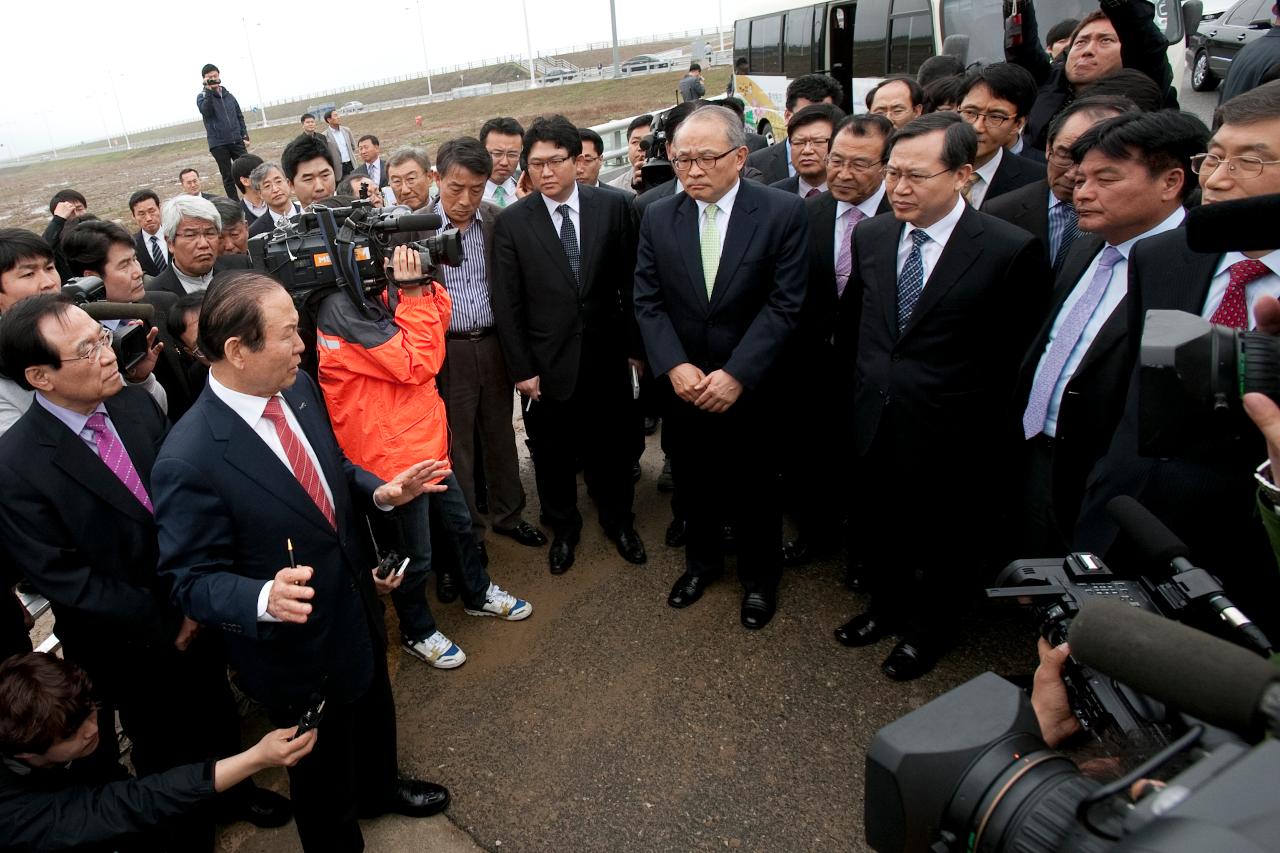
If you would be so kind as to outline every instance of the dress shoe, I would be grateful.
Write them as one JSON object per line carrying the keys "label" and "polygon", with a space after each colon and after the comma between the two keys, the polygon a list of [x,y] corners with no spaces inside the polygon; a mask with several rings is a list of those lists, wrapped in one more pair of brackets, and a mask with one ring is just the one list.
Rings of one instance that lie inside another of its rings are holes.
{"label": "dress shoe", "polygon": [[835,637],[842,644],[849,647],[861,647],[874,644],[890,633],[884,621],[873,616],[869,613],[862,613],[852,619],[835,630]]}
{"label": "dress shoe", "polygon": [[665,544],[670,547],[676,548],[684,546],[687,535],[687,522],[678,518],[674,518],[666,529],[665,536]]}
{"label": "dress shoe", "polygon": [[745,628],[756,630],[763,628],[770,622],[776,610],[776,593],[768,592],[749,592],[744,595],[741,606],[741,623]]}
{"label": "dress shoe", "polygon": [[363,818],[375,817],[381,814],[392,813],[418,818],[434,815],[444,810],[450,802],[450,795],[448,789],[435,783],[410,779],[400,779],[390,797],[375,810],[361,809],[359,816]]}
{"label": "dress shoe", "polygon": [[291,820],[293,815],[292,805],[289,799],[273,791],[255,786],[249,787],[242,795],[238,789],[234,791],[226,805],[218,807],[217,820],[222,823],[246,821],[260,828],[273,828],[283,826]]}
{"label": "dress shoe", "polygon": [[614,542],[618,552],[624,559],[633,564],[645,564],[647,556],[642,540],[634,528],[626,528],[618,531],[616,535],[610,537]]}
{"label": "dress shoe", "polygon": [[545,534],[527,521],[522,520],[513,527],[509,528],[494,528],[494,532],[511,538],[520,544],[531,547],[539,547],[546,544],[548,540]]}
{"label": "dress shoe", "polygon": [[812,559],[812,553],[808,541],[802,538],[798,538],[783,543],[781,550],[781,564],[785,567],[797,567],[805,565]]}
{"label": "dress shoe", "polygon": [[664,461],[662,469],[657,481],[657,488],[659,492],[670,492],[674,490],[674,483],[672,471],[672,465],[670,457],[664,457]]}
{"label": "dress shoe", "polygon": [[445,571],[437,571],[436,576],[437,599],[442,603],[450,603],[454,601],[458,598],[459,594],[458,582],[457,578],[453,573]]}
{"label": "dress shoe", "polygon": [[486,545],[482,542],[476,542],[475,546],[479,560],[483,568],[487,569],[489,565],[489,558]]}
{"label": "dress shoe", "polygon": [[549,554],[549,564],[550,572],[554,575],[564,574],[574,563],[574,544],[567,539],[557,538],[552,543]]}
{"label": "dress shoe", "polygon": [[936,657],[922,646],[903,640],[897,644],[882,664],[881,668],[885,675],[896,681],[908,681],[921,677],[932,669],[936,662]]}
{"label": "dress shoe", "polygon": [[703,576],[694,575],[686,572],[674,584],[668,598],[668,604],[675,608],[684,608],[691,605],[701,598],[702,594],[713,579]]}
{"label": "dress shoe", "polygon": [[655,417],[645,417],[643,420],[643,431],[645,436],[651,436],[655,434],[658,428],[659,419]]}

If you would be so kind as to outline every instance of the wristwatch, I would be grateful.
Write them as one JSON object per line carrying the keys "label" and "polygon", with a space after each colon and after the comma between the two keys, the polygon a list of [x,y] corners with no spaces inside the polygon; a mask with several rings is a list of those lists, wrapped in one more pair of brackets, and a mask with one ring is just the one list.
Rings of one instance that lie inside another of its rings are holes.
{"label": "wristwatch", "polygon": [[1259,485],[1259,495],[1263,498],[1276,510],[1280,513],[1280,488],[1272,481],[1271,462],[1269,458],[1255,469],[1255,479]]}

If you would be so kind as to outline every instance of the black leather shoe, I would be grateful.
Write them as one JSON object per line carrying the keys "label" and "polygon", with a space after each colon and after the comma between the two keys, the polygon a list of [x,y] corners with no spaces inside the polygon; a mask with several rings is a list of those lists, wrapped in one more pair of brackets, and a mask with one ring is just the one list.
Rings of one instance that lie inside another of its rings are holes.
{"label": "black leather shoe", "polygon": [[482,542],[476,542],[475,546],[479,560],[483,568],[487,569],[489,565],[489,558],[486,545]]}
{"label": "black leather shoe", "polygon": [[776,594],[771,592],[749,592],[744,595],[741,606],[741,623],[745,628],[756,630],[763,628],[770,622],[776,610]]}
{"label": "black leather shoe", "polygon": [[784,542],[781,549],[781,564],[785,567],[797,567],[805,565],[812,559],[812,551],[808,541],[802,538]]}
{"label": "black leather shoe", "polygon": [[437,571],[436,576],[437,599],[442,603],[450,603],[456,600],[459,596],[459,591],[457,578],[453,573],[445,571]]}
{"label": "black leather shoe", "polygon": [[643,431],[645,436],[652,436],[657,432],[659,419],[655,417],[645,417],[643,420]]}
{"label": "black leather shoe", "polygon": [[548,540],[544,533],[528,522],[522,520],[513,527],[508,529],[494,527],[494,532],[511,538],[520,544],[531,547],[539,547],[546,544]]}
{"label": "black leather shoe", "polygon": [[668,598],[668,604],[675,608],[685,608],[698,601],[713,579],[702,576],[693,575],[686,572],[674,584]]}
{"label": "black leather shoe", "polygon": [[921,647],[905,640],[897,644],[882,664],[881,668],[885,675],[896,681],[908,681],[921,677],[932,669],[936,662],[936,657]]}
{"label": "black leather shoe", "polygon": [[449,791],[443,786],[430,782],[408,779],[400,779],[389,801],[384,806],[384,813],[393,813],[411,817],[427,817],[443,811],[451,801]]}
{"label": "black leather shoe", "polygon": [[549,554],[549,564],[550,572],[554,575],[564,574],[574,563],[574,546],[569,540],[557,538],[552,543]]}
{"label": "black leather shoe", "polygon": [[666,529],[665,536],[665,544],[670,547],[676,548],[684,546],[687,535],[687,524],[683,519],[674,518]]}
{"label": "black leather shoe", "polygon": [[619,531],[616,535],[611,537],[615,543],[618,552],[624,559],[633,564],[644,564],[648,558],[642,540],[634,528],[627,528]]}
{"label": "black leather shoe", "polygon": [[246,821],[260,828],[273,828],[283,826],[291,820],[293,815],[292,805],[289,799],[275,792],[252,785],[242,796],[237,792],[224,808],[218,808],[218,821],[224,823]]}
{"label": "black leather shoe", "polygon": [[842,644],[849,647],[861,647],[873,644],[891,633],[884,621],[876,618],[869,613],[862,613],[836,629],[834,633],[837,640]]}

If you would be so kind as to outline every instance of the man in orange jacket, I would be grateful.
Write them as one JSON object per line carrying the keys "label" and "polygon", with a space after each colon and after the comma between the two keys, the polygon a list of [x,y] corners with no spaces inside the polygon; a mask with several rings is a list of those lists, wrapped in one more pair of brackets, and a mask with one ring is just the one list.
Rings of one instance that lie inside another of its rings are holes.
{"label": "man in orange jacket", "polygon": [[[395,248],[387,291],[380,298],[366,298],[363,312],[347,292],[338,289],[321,300],[317,318],[319,378],[338,442],[350,460],[381,477],[404,469],[403,459],[448,459],[449,439],[446,409],[436,387],[436,377],[446,354],[445,336],[450,320],[451,300],[443,285],[423,275],[418,250],[403,246]],[[473,542],[472,519],[457,480],[451,472],[443,479],[446,491],[424,495],[389,513],[401,547],[410,559],[403,583],[390,594],[400,622],[403,650],[439,669],[455,668],[466,660],[465,653],[438,630],[425,597],[432,552],[431,520],[449,535],[443,545],[452,548],[460,568],[465,609],[469,615],[494,616],[513,622],[531,615],[532,605],[502,590],[490,580]]]}

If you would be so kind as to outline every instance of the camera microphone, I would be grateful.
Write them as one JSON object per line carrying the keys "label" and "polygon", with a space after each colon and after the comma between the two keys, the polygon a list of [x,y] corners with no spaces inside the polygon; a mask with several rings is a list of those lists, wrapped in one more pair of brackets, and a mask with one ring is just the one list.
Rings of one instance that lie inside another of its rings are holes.
{"label": "camera microphone", "polygon": [[1280,219],[1280,195],[1266,195],[1257,197],[1199,205],[1186,215],[1186,234],[1189,248],[1196,252],[1211,254],[1220,254],[1232,251],[1257,251],[1280,248],[1280,230],[1275,225]]}
{"label": "camera microphone", "polygon": [[1142,555],[1162,567],[1171,567],[1174,573],[1170,581],[1183,601],[1205,600],[1225,622],[1242,633],[1257,650],[1265,655],[1271,653],[1271,644],[1266,636],[1224,593],[1218,581],[1208,572],[1194,566],[1188,559],[1190,552],[1187,546],[1152,513],[1131,496],[1121,495],[1108,502],[1107,511]]}
{"label": "camera microphone", "polygon": [[396,231],[403,232],[437,230],[442,227],[443,222],[440,216],[433,214],[407,213],[398,215],[394,220]]}
{"label": "camera microphone", "polygon": [[154,306],[144,303],[91,302],[78,306],[96,321],[110,320],[128,320],[139,319],[154,324],[155,311]]}
{"label": "camera microphone", "polygon": [[1136,690],[1203,721],[1257,740],[1266,726],[1275,735],[1280,735],[1280,672],[1266,660],[1238,646],[1178,623],[1134,608],[1107,601],[1093,600],[1084,603],[1078,616],[1073,621],[1068,634],[1072,657],[1085,665],[1102,672]]}

